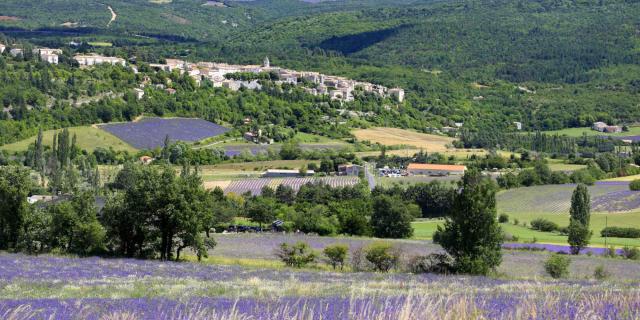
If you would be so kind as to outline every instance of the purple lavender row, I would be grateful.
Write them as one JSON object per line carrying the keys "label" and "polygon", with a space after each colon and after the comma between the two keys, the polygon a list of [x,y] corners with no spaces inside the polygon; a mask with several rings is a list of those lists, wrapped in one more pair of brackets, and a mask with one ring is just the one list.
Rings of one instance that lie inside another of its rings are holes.
{"label": "purple lavender row", "polygon": [[136,148],[141,149],[152,149],[164,146],[164,141],[167,135],[173,141],[195,142],[207,138],[223,134],[231,129],[200,119],[180,118],[172,118],[168,119],[158,118],[145,118],[137,122],[118,123],[99,126]]}
{"label": "purple lavender row", "polygon": [[226,298],[194,298],[184,301],[178,301],[160,298],[152,299],[76,299],[62,300],[48,299],[0,300],[0,315],[7,315],[15,319],[86,319],[90,320],[123,318],[147,320],[156,319],[242,319],[268,320],[277,319],[354,319],[400,319],[453,318],[462,314],[472,315],[476,318],[499,319],[514,319],[524,317],[528,319],[637,319],[640,315],[640,301],[636,293],[611,292],[601,293],[582,293],[568,296],[553,291],[542,294],[525,293],[493,294],[489,293],[461,294],[449,296],[443,295],[415,295],[409,296],[348,298],[336,297],[289,297],[262,300],[251,298],[232,299]]}

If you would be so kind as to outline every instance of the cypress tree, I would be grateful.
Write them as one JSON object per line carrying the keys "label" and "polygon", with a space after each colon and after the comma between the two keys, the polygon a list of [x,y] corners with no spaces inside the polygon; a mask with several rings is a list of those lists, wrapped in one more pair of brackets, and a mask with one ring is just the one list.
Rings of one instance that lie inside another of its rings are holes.
{"label": "cypress tree", "polygon": [[483,177],[479,171],[474,169],[466,173],[459,185],[459,190],[454,196],[453,204],[443,228],[439,226],[434,236],[434,241],[442,246],[455,260],[454,268],[457,272],[473,274],[486,274],[491,270],[500,265],[502,260],[501,247],[503,240],[503,235],[497,220],[496,199],[496,186],[491,180]]}
{"label": "cypress tree", "polygon": [[583,184],[579,184],[574,191],[572,196],[570,214],[570,220],[568,234],[568,241],[571,247],[571,254],[578,254],[582,249],[588,245],[592,233],[589,229],[590,219],[590,197],[587,187]]}

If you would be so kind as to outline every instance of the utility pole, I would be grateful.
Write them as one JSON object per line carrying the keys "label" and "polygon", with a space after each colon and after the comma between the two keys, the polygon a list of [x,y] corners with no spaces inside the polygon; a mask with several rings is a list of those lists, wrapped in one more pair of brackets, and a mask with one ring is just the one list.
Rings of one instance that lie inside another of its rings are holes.
{"label": "utility pole", "polygon": [[[607,238],[608,232],[605,232],[605,248],[609,248],[607,246]],[[608,225],[608,216],[605,216],[605,231]]]}

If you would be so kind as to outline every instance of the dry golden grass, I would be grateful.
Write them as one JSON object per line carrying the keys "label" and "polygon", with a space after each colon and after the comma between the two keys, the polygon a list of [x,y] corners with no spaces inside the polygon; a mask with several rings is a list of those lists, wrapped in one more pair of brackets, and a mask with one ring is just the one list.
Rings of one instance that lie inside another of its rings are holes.
{"label": "dry golden grass", "polygon": [[448,150],[447,145],[450,145],[455,139],[448,137],[421,133],[397,128],[376,127],[374,128],[356,130],[352,132],[357,139],[365,141],[364,140],[389,146],[396,145],[403,145],[415,147],[419,149],[423,149],[428,152],[442,152]]}
{"label": "dry golden grass", "polygon": [[204,188],[210,190],[210,189],[214,189],[217,187],[219,187],[224,190],[225,188],[229,186],[229,184],[233,181],[227,180],[223,180],[225,181],[207,181],[203,182]]}

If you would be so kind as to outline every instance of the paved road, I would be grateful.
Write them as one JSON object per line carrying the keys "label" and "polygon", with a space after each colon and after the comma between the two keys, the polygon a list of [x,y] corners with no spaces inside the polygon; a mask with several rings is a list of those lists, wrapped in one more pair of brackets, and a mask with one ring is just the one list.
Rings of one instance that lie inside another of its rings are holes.
{"label": "paved road", "polygon": [[372,168],[371,164],[367,163],[365,165],[365,174],[370,188],[372,191],[375,187],[376,186],[375,179],[372,173],[371,172]]}

